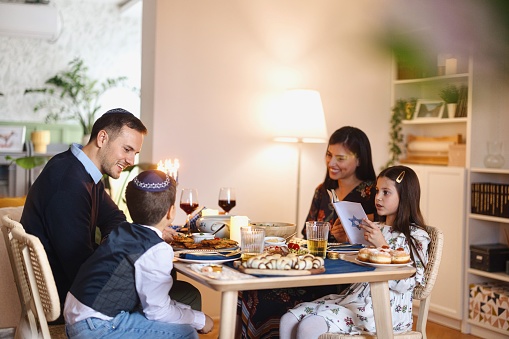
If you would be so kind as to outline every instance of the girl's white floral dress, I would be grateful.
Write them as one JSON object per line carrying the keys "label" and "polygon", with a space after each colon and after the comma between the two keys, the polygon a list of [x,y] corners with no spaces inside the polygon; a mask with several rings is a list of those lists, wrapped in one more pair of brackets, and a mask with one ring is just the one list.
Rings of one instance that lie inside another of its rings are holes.
{"label": "girl's white floral dress", "polygon": [[[355,283],[345,290],[339,295],[333,294],[323,297],[312,302],[301,303],[289,311],[300,320],[309,315],[315,315],[322,316],[327,322],[330,332],[351,333],[368,332],[372,333],[376,332],[374,318],[372,301],[369,283]],[[417,255],[414,255],[417,270],[416,275],[404,280],[393,280],[389,281],[391,311],[394,332],[403,332],[412,329],[412,292],[416,284],[424,284],[423,279],[424,265],[418,259]],[[391,226],[380,225],[382,232],[391,249],[404,248],[408,253],[410,250],[409,245],[404,235],[398,232],[393,232]],[[430,238],[425,230],[412,225],[410,229],[422,258],[427,264],[427,250]]]}

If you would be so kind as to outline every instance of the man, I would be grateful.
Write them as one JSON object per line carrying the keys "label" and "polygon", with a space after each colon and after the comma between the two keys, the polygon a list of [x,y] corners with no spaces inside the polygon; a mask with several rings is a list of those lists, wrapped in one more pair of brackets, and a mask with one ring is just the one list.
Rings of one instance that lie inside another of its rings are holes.
{"label": "man", "polygon": [[[97,246],[95,240],[96,228],[98,227],[103,238],[115,227],[127,218],[106,192],[101,178],[105,175],[117,179],[125,168],[134,164],[136,154],[140,152],[147,129],[139,119],[125,109],[113,109],[101,116],[94,124],[89,142],[84,146],[74,144],[66,151],[51,158],[36,180],[28,193],[21,220],[27,232],[36,236],[40,239],[46,251],[56,284],[62,308],[67,293],[81,265],[94,251]],[[196,289],[187,284],[183,290],[193,295],[196,303],[191,300],[182,301],[195,307],[201,307],[201,301]],[[173,298],[179,300],[178,295]]]}

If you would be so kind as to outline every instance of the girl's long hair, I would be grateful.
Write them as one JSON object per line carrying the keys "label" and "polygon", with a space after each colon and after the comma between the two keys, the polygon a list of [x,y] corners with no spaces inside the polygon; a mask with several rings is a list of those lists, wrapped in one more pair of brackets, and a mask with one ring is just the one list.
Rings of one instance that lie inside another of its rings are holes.
{"label": "girl's long hair", "polygon": [[[423,229],[426,225],[420,209],[420,186],[418,178],[415,172],[409,167],[400,165],[387,168],[382,171],[378,176],[378,178],[384,177],[394,181],[399,197],[399,203],[398,208],[394,222],[392,226],[393,230],[403,233],[408,241],[411,252],[412,261],[416,262],[413,254],[416,253],[423,264],[425,264],[416,248],[415,239],[411,236],[410,229],[410,224]],[[386,216],[379,216],[381,222],[385,222]]]}

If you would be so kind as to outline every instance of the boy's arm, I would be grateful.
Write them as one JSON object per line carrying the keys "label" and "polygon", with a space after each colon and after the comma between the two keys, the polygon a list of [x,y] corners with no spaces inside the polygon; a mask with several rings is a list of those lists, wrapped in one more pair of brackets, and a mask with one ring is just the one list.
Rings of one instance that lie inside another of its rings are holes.
{"label": "boy's arm", "polygon": [[173,250],[167,243],[161,242],[144,253],[135,263],[135,272],[136,288],[146,317],[150,320],[181,324],[188,324],[199,330],[205,329],[206,321],[206,317],[204,313],[180,306],[174,301],[170,297],[168,293],[173,283],[171,275],[173,256]]}

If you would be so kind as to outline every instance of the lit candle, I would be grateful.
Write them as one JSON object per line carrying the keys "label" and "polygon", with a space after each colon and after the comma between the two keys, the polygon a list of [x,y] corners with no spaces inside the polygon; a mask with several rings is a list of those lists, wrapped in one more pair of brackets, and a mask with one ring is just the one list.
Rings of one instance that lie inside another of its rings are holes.
{"label": "lit candle", "polygon": [[230,219],[230,239],[237,241],[240,245],[241,241],[241,235],[240,228],[249,226],[249,220],[247,216],[231,216]]}
{"label": "lit candle", "polygon": [[164,164],[162,160],[158,163],[157,169],[162,171],[166,173],[170,176],[174,178],[177,183],[178,181],[178,170],[180,166],[179,160],[178,159],[174,159],[173,163],[171,159],[165,159]]}

